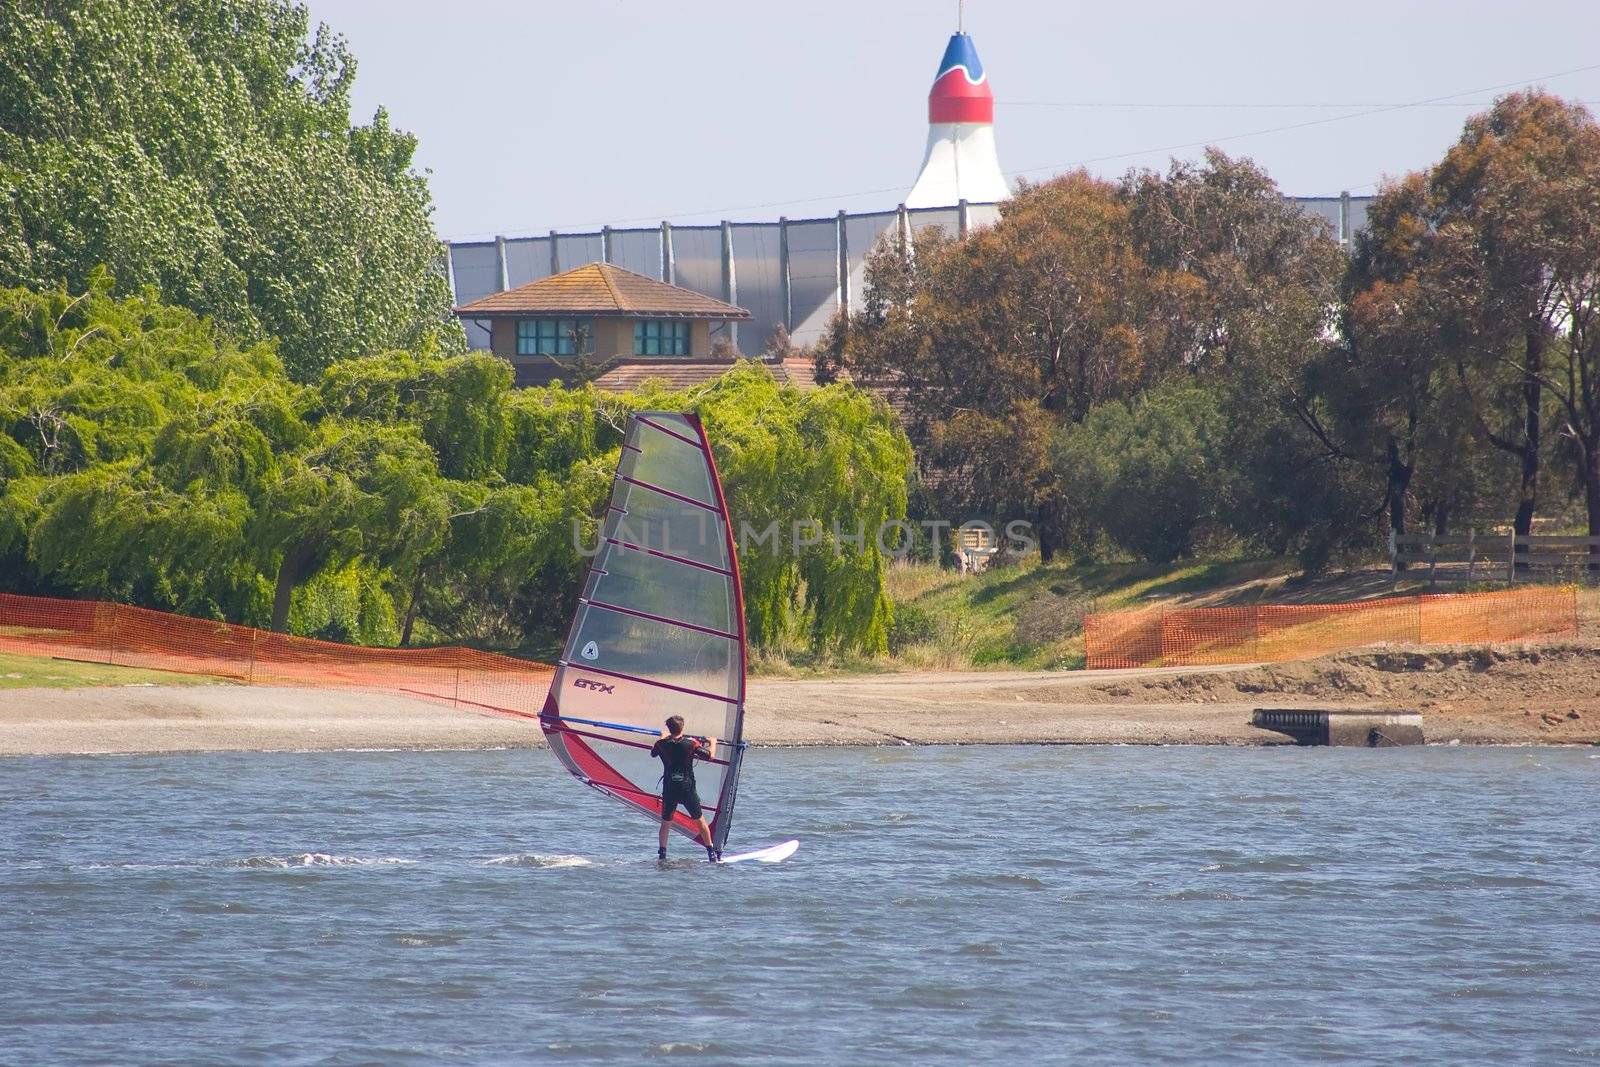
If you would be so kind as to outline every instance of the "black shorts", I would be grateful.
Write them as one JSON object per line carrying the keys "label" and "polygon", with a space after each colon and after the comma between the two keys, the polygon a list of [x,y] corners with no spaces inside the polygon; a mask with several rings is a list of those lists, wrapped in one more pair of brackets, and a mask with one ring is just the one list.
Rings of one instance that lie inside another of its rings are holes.
{"label": "black shorts", "polygon": [[703,816],[702,806],[695,789],[692,785],[684,787],[669,786],[663,790],[662,801],[661,821],[671,820],[677,807],[681,805],[688,816],[697,820]]}

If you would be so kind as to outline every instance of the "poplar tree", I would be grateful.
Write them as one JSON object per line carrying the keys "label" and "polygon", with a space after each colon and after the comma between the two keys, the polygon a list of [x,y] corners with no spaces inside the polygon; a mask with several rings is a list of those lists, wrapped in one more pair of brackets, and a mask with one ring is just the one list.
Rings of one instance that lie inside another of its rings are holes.
{"label": "poplar tree", "polygon": [[83,291],[97,266],[108,266],[121,294],[155,286],[166,300],[213,318],[246,344],[274,337],[289,373],[306,382],[336,360],[395,348],[422,347],[431,332],[460,345],[425,178],[412,168],[415,138],[393,128],[382,108],[365,124],[351,124],[349,96],[356,65],[343,38],[310,21],[305,5],[284,0],[223,0],[195,5],[146,0],[14,0],[0,6],[0,284]]}

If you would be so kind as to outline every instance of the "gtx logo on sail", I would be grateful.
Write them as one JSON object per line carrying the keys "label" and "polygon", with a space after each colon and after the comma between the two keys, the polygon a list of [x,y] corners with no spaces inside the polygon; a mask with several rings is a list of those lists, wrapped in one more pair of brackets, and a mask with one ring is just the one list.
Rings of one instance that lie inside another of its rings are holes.
{"label": "gtx logo on sail", "polygon": [[614,694],[614,685],[601,683],[597,681],[585,678],[579,678],[574,680],[573,684],[575,688],[592,690],[600,694]]}

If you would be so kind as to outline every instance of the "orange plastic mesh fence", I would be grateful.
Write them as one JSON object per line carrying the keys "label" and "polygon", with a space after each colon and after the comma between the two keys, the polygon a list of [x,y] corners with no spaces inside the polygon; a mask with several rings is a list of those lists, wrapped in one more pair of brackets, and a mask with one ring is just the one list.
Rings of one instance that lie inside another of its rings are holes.
{"label": "orange plastic mesh fence", "polygon": [[460,647],[416,649],[367,648],[292,636],[117,604],[0,594],[0,648],[24,654],[219,677],[251,684],[343,688],[392,692],[478,710],[535,716],[540,712],[554,670],[550,666]]}
{"label": "orange plastic mesh fence", "polygon": [[1421,595],[1341,604],[1266,605],[1168,610],[1160,607],[1089,615],[1084,621],[1087,666],[1092,669],[1279,661],[1316,656],[1344,649],[1377,644],[1430,644],[1499,641],[1578,633],[1576,588],[1543,587],[1470,594]]}

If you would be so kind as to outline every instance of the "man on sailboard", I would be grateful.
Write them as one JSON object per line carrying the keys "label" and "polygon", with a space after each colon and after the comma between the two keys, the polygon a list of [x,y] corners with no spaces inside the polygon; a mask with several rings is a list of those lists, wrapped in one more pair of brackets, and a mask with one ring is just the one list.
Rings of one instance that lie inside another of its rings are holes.
{"label": "man on sailboard", "polygon": [[698,796],[694,774],[694,759],[715,759],[716,739],[690,738],[684,735],[685,722],[681,715],[667,717],[661,738],[652,746],[651,756],[662,760],[664,765],[658,845],[658,859],[666,859],[669,830],[677,807],[681,805],[688,816],[698,821],[700,834],[709,859],[714,862],[721,857],[712,842],[712,835]]}

